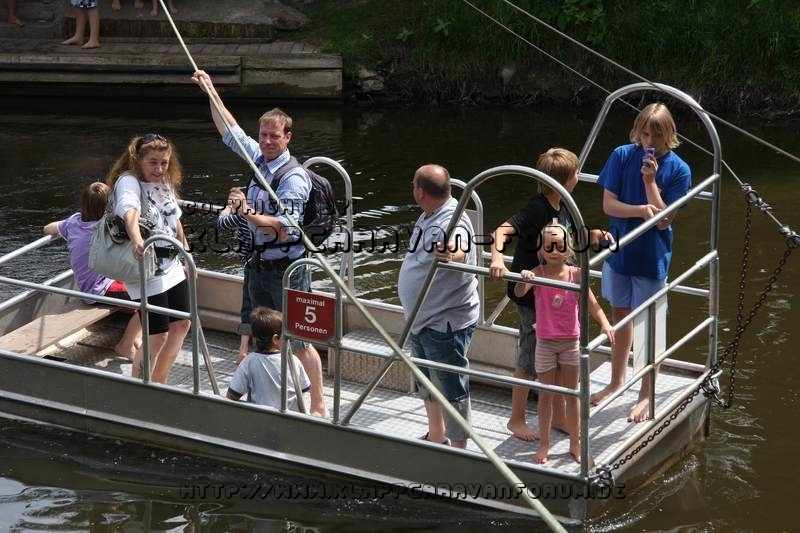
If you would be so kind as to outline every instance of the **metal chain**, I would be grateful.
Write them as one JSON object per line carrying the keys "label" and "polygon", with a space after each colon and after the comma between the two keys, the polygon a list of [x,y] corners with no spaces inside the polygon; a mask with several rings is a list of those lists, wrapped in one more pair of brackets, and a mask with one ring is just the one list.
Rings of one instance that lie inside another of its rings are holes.
{"label": "metal chain", "polygon": [[[717,405],[724,409],[730,408],[733,403],[736,374],[736,361],[741,338],[762,306],[775,284],[793,250],[800,241],[797,235],[786,226],[782,226],[780,232],[787,238],[787,247],[763,289],[750,310],[745,320],[744,317],[744,302],[751,243],[752,213],[752,206],[755,205],[765,212],[771,208],[761,199],[749,185],[744,184],[743,189],[746,201],[745,226],[743,233],[743,246],[737,302],[736,330],[733,338],[712,366],[701,384],[673,410],[669,417],[635,448],[612,465],[598,465],[596,469],[595,483],[607,483],[612,471],[618,469],[647,447],[682,413],[701,391]],[[730,355],[730,380],[727,401],[720,399],[720,388],[715,379],[722,366]]]}

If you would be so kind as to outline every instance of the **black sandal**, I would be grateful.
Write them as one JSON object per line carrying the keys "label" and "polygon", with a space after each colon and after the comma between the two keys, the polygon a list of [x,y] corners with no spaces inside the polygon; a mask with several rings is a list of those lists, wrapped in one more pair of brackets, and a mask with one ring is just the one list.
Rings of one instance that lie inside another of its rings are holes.
{"label": "black sandal", "polygon": [[[421,440],[429,441],[429,433],[426,433],[426,434],[418,438]],[[451,444],[450,439],[446,438],[445,439],[445,440],[440,443],[440,444],[448,446]]]}

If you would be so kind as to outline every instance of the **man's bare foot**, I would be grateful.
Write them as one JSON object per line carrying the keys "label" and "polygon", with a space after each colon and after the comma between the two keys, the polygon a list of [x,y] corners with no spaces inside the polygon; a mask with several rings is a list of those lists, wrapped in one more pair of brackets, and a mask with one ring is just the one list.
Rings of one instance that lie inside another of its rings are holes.
{"label": "man's bare foot", "polygon": [[100,47],[100,43],[96,41],[89,41],[83,45],[82,48],[85,49],[89,49],[98,48]]}
{"label": "man's bare foot", "polygon": [[15,17],[9,17],[8,19],[8,23],[15,25],[19,27],[23,27],[26,25],[25,21],[24,21],[18,17],[14,16]]}
{"label": "man's bare foot", "polygon": [[549,446],[540,445],[538,450],[534,457],[534,463],[539,464],[545,464],[548,460],[549,450]]}
{"label": "man's bare foot", "polygon": [[112,0],[112,10],[118,11],[122,9],[121,8],[120,0]]}
{"label": "man's bare foot", "polygon": [[590,401],[591,405],[598,405],[610,395],[616,391],[618,387],[616,387],[609,385],[603,389],[599,392],[595,393],[590,396]]}
{"label": "man's bare foot", "polygon": [[144,3],[143,0],[135,0],[134,6],[136,7],[134,8],[140,9],[144,7]]}
{"label": "man's bare foot", "polygon": [[649,398],[638,400],[630,412],[627,419],[630,423],[631,422],[637,423],[645,421],[649,419]]}
{"label": "man's bare foot", "polygon": [[84,40],[82,38],[75,36],[72,37],[62,42],[62,45],[82,45],[84,44]]}
{"label": "man's bare foot", "polygon": [[517,438],[523,441],[531,442],[536,440],[537,436],[529,425],[523,421],[519,422],[515,421],[509,421],[507,424],[507,429]]}
{"label": "man's bare foot", "polygon": [[315,417],[322,418],[329,418],[330,414],[326,406],[324,404],[320,406],[315,406],[311,408],[310,414]]}
{"label": "man's bare foot", "polygon": [[158,11],[157,7],[155,7],[151,10],[150,15],[153,16],[158,16]]}

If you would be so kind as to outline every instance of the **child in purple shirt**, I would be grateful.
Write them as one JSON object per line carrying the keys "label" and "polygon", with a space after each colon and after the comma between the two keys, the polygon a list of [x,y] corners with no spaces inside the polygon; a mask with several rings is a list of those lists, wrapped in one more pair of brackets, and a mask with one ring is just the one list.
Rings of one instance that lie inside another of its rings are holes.
{"label": "child in purple shirt", "polygon": [[[109,190],[108,186],[100,182],[93,182],[81,194],[80,211],[63,220],[52,222],[43,227],[44,234],[61,236],[67,244],[71,266],[77,287],[82,293],[101,295],[116,298],[129,299],[124,283],[104,277],[89,268],[88,260],[91,239],[96,225],[105,211]],[[133,313],[123,335],[115,347],[115,351],[118,355],[132,359],[142,342],[142,331],[138,315]],[[90,304],[94,303],[91,299],[85,298],[85,302]]]}

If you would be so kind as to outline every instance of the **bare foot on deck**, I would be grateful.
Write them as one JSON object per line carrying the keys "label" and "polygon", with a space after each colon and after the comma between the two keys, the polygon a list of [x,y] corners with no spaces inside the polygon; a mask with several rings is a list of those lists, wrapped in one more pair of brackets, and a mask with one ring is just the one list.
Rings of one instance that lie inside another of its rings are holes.
{"label": "bare foot on deck", "polygon": [[154,16],[158,16],[158,11],[157,7],[155,7],[151,9],[150,15],[156,17]]}
{"label": "bare foot on deck", "polygon": [[134,362],[137,351],[141,348],[142,344],[142,338],[135,338],[132,345],[124,345],[122,341],[116,344],[114,348],[115,354],[121,357],[126,358]]}
{"label": "bare foot on deck", "polygon": [[322,418],[330,418],[330,414],[326,406],[322,406],[322,409],[318,408],[319,407],[313,408],[311,409],[310,414],[315,417]]}
{"label": "bare foot on deck", "polygon": [[64,41],[62,41],[62,45],[83,45],[84,43],[83,39],[79,37],[74,36]]}
{"label": "bare foot on deck", "polygon": [[544,464],[548,461],[549,455],[549,446],[540,445],[539,449],[535,455],[533,461],[537,464]]}
{"label": "bare foot on deck", "polygon": [[649,420],[649,397],[644,399],[638,400],[630,412],[627,419],[630,423],[631,422],[637,423],[642,422]]}
{"label": "bare foot on deck", "polygon": [[122,9],[121,8],[120,0],[112,0],[112,10],[118,11]]}
{"label": "bare foot on deck", "polygon": [[80,48],[86,49],[100,48],[100,42],[89,41],[85,44]]}
{"label": "bare foot on deck", "polygon": [[616,391],[618,387],[613,387],[612,385],[608,385],[603,389],[599,392],[595,393],[590,396],[590,403],[594,406],[600,404],[604,400],[610,395]]}
{"label": "bare foot on deck", "polygon": [[144,7],[144,3],[143,0],[135,0],[134,6],[136,7],[134,8],[140,9]]}
{"label": "bare foot on deck", "polygon": [[24,21],[18,17],[14,16],[15,17],[9,17],[8,19],[8,23],[19,27],[23,27],[26,25],[25,21]]}
{"label": "bare foot on deck", "polygon": [[524,422],[509,421],[507,424],[507,429],[517,438],[523,441],[530,442],[535,441],[537,437],[533,430],[528,424]]}

